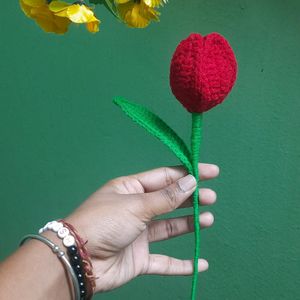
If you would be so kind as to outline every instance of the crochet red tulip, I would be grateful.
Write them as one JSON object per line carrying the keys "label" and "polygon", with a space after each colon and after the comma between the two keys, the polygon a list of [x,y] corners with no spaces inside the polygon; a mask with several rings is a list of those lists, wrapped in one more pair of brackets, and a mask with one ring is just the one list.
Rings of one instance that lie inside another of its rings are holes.
{"label": "crochet red tulip", "polygon": [[200,113],[204,112],[223,102],[223,101],[231,90],[235,82],[237,74],[237,62],[233,51],[226,39],[218,33],[212,33],[203,37],[199,34],[192,33],[187,39],[180,42],[176,49],[171,62],[170,75],[170,83],[172,91],[175,96],[189,112]]}

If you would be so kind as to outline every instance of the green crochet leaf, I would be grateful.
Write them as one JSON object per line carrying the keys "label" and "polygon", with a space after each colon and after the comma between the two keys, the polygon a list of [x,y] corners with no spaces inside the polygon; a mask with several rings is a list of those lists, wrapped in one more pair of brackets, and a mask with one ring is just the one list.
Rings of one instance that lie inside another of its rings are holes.
{"label": "green crochet leaf", "polygon": [[170,128],[163,120],[143,106],[133,103],[132,103],[121,97],[116,97],[113,102],[120,107],[130,118],[144,128],[150,133],[156,137],[164,143],[178,158],[186,168],[189,173],[193,173],[193,170],[191,162],[191,155],[189,150],[183,140],[177,135],[175,131]]}

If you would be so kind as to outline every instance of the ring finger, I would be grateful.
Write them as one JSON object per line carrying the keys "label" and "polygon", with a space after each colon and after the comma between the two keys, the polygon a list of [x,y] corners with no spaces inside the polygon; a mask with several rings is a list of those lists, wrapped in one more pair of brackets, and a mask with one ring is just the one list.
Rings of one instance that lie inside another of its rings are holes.
{"label": "ring finger", "polygon": [[[191,214],[187,216],[152,221],[148,226],[148,242],[155,242],[164,240],[168,239],[188,233],[194,231],[194,218]],[[212,226],[214,219],[213,215],[209,212],[204,212],[199,215],[200,227],[203,229]]]}
{"label": "ring finger", "polygon": [[[217,196],[216,192],[210,189],[206,188],[201,188],[199,191],[199,201],[200,205],[211,205],[215,203],[217,198]],[[179,208],[193,207],[191,206],[193,206],[192,201],[193,201],[191,196],[190,198],[185,201]]]}

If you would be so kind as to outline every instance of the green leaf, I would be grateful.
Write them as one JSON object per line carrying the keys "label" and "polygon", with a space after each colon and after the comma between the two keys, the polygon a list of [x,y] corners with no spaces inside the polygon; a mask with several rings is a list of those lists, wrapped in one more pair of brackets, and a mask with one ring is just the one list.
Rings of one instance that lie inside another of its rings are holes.
{"label": "green leaf", "polygon": [[190,152],[183,140],[177,135],[175,131],[168,126],[163,120],[143,106],[133,103],[132,103],[121,97],[116,97],[113,102],[120,107],[130,118],[144,128],[150,133],[164,143],[178,158],[186,168],[189,173],[193,173],[193,170],[191,162],[191,157]]}
{"label": "green leaf", "polygon": [[112,13],[114,17],[118,18],[118,16],[117,9],[113,0],[89,0],[89,2],[95,4],[99,4],[103,5]]}
{"label": "green leaf", "polygon": [[90,3],[98,4],[102,4],[106,1],[104,0],[89,0]]}
{"label": "green leaf", "polygon": [[118,18],[118,14],[116,6],[114,2],[115,1],[105,0],[104,3],[105,7],[112,13],[114,17]]}
{"label": "green leaf", "polygon": [[104,5],[105,1],[106,0],[89,0],[90,3],[94,4],[98,5],[96,4],[103,5]]}

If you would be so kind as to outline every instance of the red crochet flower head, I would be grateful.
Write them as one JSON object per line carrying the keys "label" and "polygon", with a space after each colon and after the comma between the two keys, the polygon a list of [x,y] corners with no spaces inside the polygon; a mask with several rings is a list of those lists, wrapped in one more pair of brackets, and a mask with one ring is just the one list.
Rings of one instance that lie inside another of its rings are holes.
{"label": "red crochet flower head", "polygon": [[235,82],[237,73],[237,64],[234,53],[229,44],[224,37],[217,33],[212,33],[204,37],[199,34],[194,33],[184,40],[178,45],[171,61],[170,76],[170,83],[172,91],[175,96],[189,112],[195,112],[199,113],[204,112],[221,103],[231,90]]}

